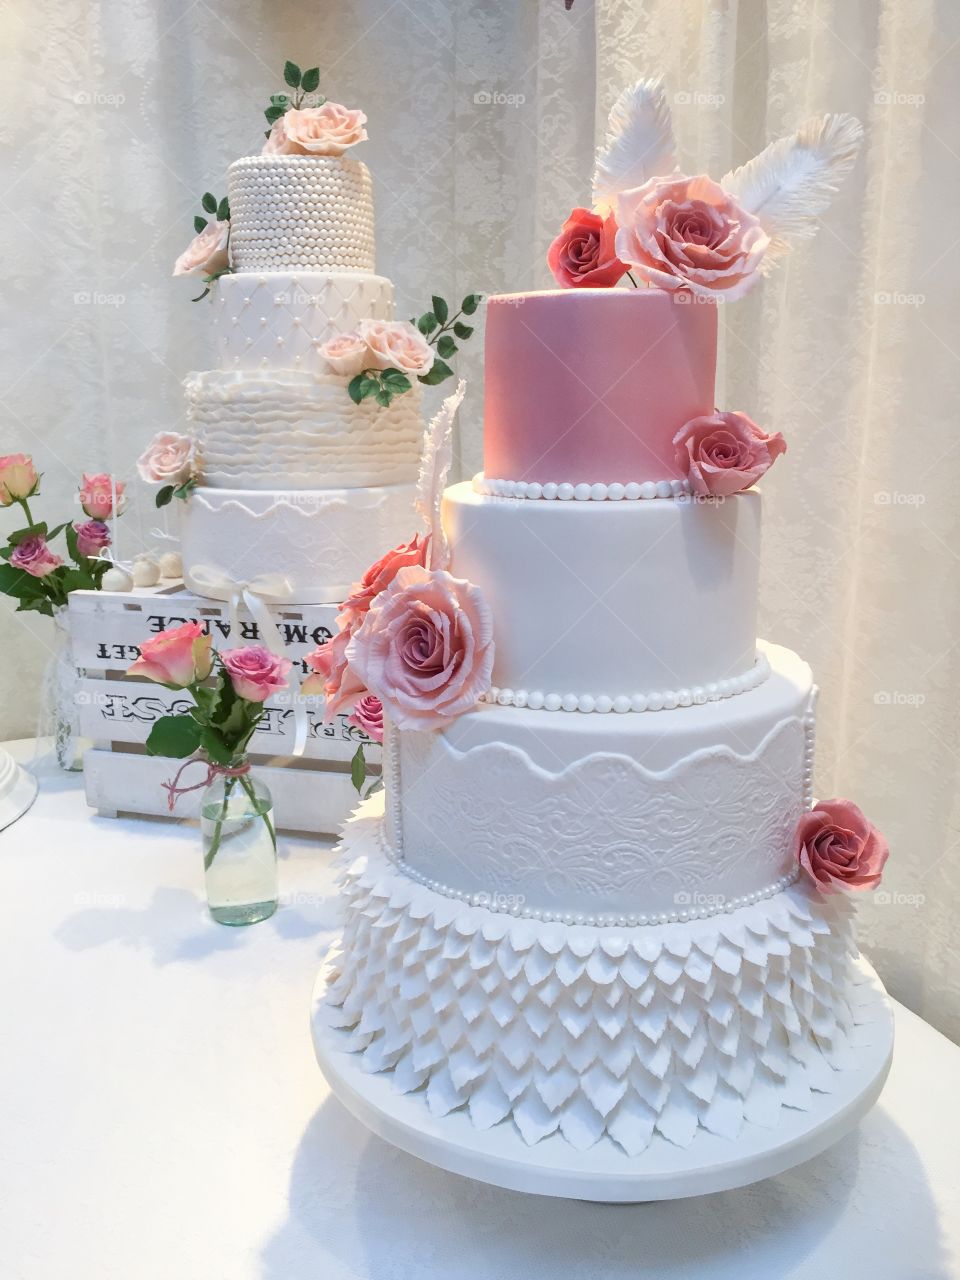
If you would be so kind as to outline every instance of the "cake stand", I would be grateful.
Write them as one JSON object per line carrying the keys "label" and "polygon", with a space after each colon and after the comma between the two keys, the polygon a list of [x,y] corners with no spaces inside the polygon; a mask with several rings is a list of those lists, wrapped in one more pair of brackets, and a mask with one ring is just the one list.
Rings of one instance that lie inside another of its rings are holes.
{"label": "cake stand", "polygon": [[854,1128],[876,1101],[889,1071],[893,1046],[893,1015],[880,979],[862,958],[855,967],[850,999],[857,1021],[853,1043],[857,1065],[838,1074],[837,1088],[830,1094],[817,1094],[809,1111],[782,1109],[779,1125],[773,1130],[745,1123],[735,1142],[700,1129],[688,1149],[675,1146],[657,1133],[643,1154],[628,1157],[608,1136],[586,1151],[576,1150],[557,1134],[529,1147],[508,1119],[487,1130],[477,1130],[464,1110],[437,1117],[430,1113],[422,1091],[403,1095],[394,1088],[390,1072],[368,1074],[345,1046],[351,1032],[332,1027],[325,999],[326,977],[322,972],[314,989],[313,1037],[318,1062],[336,1098],[371,1131],[408,1153],[448,1171],[515,1191],[592,1201],[628,1203],[689,1197],[734,1188],[777,1175],[819,1154]]}
{"label": "cake stand", "polygon": [[8,826],[28,810],[37,795],[37,783],[34,777],[21,768],[7,751],[0,746],[0,830]]}

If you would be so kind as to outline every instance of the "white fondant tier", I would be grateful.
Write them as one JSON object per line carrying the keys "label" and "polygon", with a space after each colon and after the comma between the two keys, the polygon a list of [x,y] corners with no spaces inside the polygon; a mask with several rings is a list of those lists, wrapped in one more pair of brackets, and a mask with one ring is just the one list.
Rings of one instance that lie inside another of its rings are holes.
{"label": "white fondant tier", "polygon": [[446,491],[442,517],[452,551],[452,573],[481,587],[492,610],[496,648],[493,680],[498,689],[611,699],[712,686],[747,674],[754,666],[762,499],[755,489],[725,500],[670,498],[648,502],[540,501],[484,496],[466,482]]}
{"label": "white fondant tier", "polygon": [[205,483],[216,488],[311,489],[324,485],[351,488],[372,485],[394,485],[414,480],[418,472],[422,433],[420,386],[416,384],[386,407],[378,406],[371,397],[356,405],[348,396],[346,377],[277,370],[270,373],[211,371],[191,374],[185,382],[189,418],[198,446]]}
{"label": "white fondant tier", "polygon": [[411,536],[415,488],[412,484],[358,489],[325,489],[290,491],[196,489],[181,511],[181,539],[185,583],[204,597],[228,600],[237,586],[279,579],[287,588],[279,592],[259,591],[265,599],[299,604],[340,602],[363,572],[387,548]]}
{"label": "white fondant tier", "polygon": [[238,159],[228,169],[228,192],[231,216],[230,255],[232,267],[237,271],[329,270],[374,271],[374,225],[371,177],[365,165],[348,157],[258,156]]}
{"label": "white fondant tier", "polygon": [[529,1145],[558,1132],[576,1150],[609,1138],[630,1155],[639,1154],[657,1135],[688,1148],[703,1130],[734,1141],[746,1123],[776,1128],[783,1108],[809,1110],[817,1093],[833,1093],[843,1072],[857,1064],[853,908],[842,894],[825,899],[800,882],[766,900],[705,919],[656,927],[604,929],[522,920],[449,900],[404,876],[382,851],[379,795],[365,802],[345,830],[342,848],[345,927],[326,993],[331,1023],[349,1031],[344,1049],[357,1054],[365,1072],[387,1072],[400,1093],[421,1089],[434,1117],[463,1107],[477,1130],[511,1122]]}
{"label": "white fondant tier", "polygon": [[393,286],[387,278],[362,272],[302,272],[240,273],[223,276],[217,284],[214,320],[220,368],[247,370],[301,369],[322,374],[329,371],[326,360],[319,354],[319,348],[332,338],[354,329],[361,319],[390,320],[393,314]]}
{"label": "white fondant tier", "polygon": [[729,701],[664,711],[658,715],[557,716],[546,712],[482,705],[437,732],[388,731],[385,754],[390,846],[404,871],[443,895],[535,918],[631,925],[714,914],[769,895],[797,872],[792,840],[799,818],[812,801],[813,687],[810,668],[790,650],[762,645],[773,674],[761,687]]}

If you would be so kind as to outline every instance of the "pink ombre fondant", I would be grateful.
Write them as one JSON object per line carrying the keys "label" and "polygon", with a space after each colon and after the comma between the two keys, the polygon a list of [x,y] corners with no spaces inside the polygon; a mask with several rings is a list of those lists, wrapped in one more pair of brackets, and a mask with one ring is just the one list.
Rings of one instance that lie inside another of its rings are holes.
{"label": "pink ombre fondant", "polygon": [[541,482],[641,482],[683,477],[673,439],[687,421],[714,412],[717,323],[715,304],[653,288],[564,290],[491,296],[486,313],[484,472],[489,478]]}

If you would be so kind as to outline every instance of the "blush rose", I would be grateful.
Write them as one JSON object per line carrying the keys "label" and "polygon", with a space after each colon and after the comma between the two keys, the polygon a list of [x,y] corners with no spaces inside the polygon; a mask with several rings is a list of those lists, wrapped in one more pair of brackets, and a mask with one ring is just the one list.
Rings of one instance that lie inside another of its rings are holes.
{"label": "blush rose", "polygon": [[889,851],[887,841],[853,802],[845,799],[821,801],[800,819],[795,838],[795,854],[802,868],[820,891],[825,894],[846,890],[865,890],[875,888],[880,882]]}
{"label": "blush rose", "polygon": [[343,376],[351,377],[361,372],[366,364],[368,350],[366,342],[358,333],[352,332],[339,335],[320,346],[319,353],[328,363],[333,373]]}
{"label": "blush rose", "polygon": [[493,628],[489,609],[479,588],[446,572],[414,566],[400,569],[388,587],[375,600],[345,649],[348,665],[381,702],[386,715],[402,729],[436,729],[474,705],[489,686],[494,655]]}
{"label": "blush rose", "polygon": [[157,434],[137,460],[137,467],[140,477],[147,483],[181,485],[190,478],[193,466],[194,442],[190,437],[176,432],[163,432]]}
{"label": "blush rose", "polygon": [[293,664],[289,659],[275,655],[263,645],[251,645],[221,652],[221,658],[230,678],[235,693],[240,697],[252,702],[263,703],[274,693],[286,688],[288,683],[286,678]]}
{"label": "blush rose", "polygon": [[348,664],[346,650],[358,623],[357,619],[342,614],[338,619],[339,631],[333,638],[306,656],[304,660],[313,672],[301,684],[301,693],[305,696],[321,696],[325,698],[324,719],[329,722],[334,716],[352,708],[358,700],[367,695],[368,691],[363,683]]}
{"label": "blush rose", "polygon": [[63,560],[52,551],[44,538],[38,535],[24,539],[16,545],[10,557],[9,564],[36,578],[44,578],[53,572],[63,564]]}
{"label": "blush rose", "polygon": [[178,688],[184,688],[207,679],[212,669],[212,638],[204,633],[198,622],[187,622],[179,627],[164,631],[142,644],[140,656],[126,672],[130,675],[138,675],[156,682]]}
{"label": "blush rose", "polygon": [[674,438],[677,462],[686,471],[692,490],[697,496],[728,496],[748,488],[760,478],[786,449],[786,442],[780,433],[766,434],[746,415],[736,412],[717,413],[690,420]]}
{"label": "blush rose", "polygon": [[[115,514],[119,515],[125,507],[125,483],[114,479],[107,473],[89,474],[83,473],[80,490],[80,504],[85,513],[93,519],[106,520]],[[114,496],[116,500],[116,512],[114,512]]]}
{"label": "blush rose", "polygon": [[175,261],[173,276],[183,276],[212,275],[226,270],[229,265],[229,246],[230,220],[208,222],[206,227],[196,235],[187,248]]}
{"label": "blush rose", "polygon": [[33,496],[39,483],[39,477],[32,460],[28,455],[19,454],[0,456],[0,506],[8,506],[16,501],[26,499]]}
{"label": "blush rose", "polygon": [[739,298],[756,283],[758,269],[770,240],[757,218],[742,208],[708,176],[654,178],[638,188],[616,195],[615,213],[619,228],[615,241],[616,256],[633,267],[650,284],[668,290],[686,288],[703,297]]}
{"label": "blush rose", "polygon": [[367,139],[365,114],[359,110],[349,109],[340,104],[328,101],[317,107],[291,108],[274,123],[260,154],[269,155],[291,155],[340,156],[349,148]]}
{"label": "blush rose", "polygon": [[100,551],[111,545],[111,538],[108,526],[103,522],[92,519],[82,523],[78,522],[73,525],[77,539],[77,549],[80,555],[86,557],[96,557]]}
{"label": "blush rose", "polygon": [[415,326],[407,321],[387,321],[365,320],[358,325],[357,332],[367,345],[369,367],[380,368],[396,368],[407,374],[418,376],[426,375],[432,367],[435,357],[434,350]]}
{"label": "blush rose", "polygon": [[366,694],[358,699],[349,718],[349,722],[362,730],[373,740],[379,743],[383,743],[384,722],[382,705],[379,699],[371,694]]}
{"label": "blush rose", "polygon": [[611,214],[605,218],[590,210],[578,207],[573,210],[547,251],[547,262],[560,288],[575,288],[584,287],[603,288],[615,286],[627,270],[627,265],[618,259],[615,248],[617,225],[615,217]]}

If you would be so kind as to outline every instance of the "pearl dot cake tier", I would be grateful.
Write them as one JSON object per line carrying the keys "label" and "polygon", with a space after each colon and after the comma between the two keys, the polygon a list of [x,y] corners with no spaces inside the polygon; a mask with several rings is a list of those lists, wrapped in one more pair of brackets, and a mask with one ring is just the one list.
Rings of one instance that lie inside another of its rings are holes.
{"label": "pearl dot cake tier", "polygon": [[244,272],[223,276],[218,282],[213,314],[220,368],[248,370],[300,369],[318,373],[328,372],[328,363],[319,353],[319,348],[330,339],[354,329],[361,319],[390,320],[393,315],[393,286],[387,278],[364,272],[296,272]]}
{"label": "pearl dot cake tier", "polygon": [[347,394],[347,377],[275,370],[267,374],[209,371],[190,375],[185,382],[189,419],[198,445],[205,482],[214,488],[309,489],[324,485],[353,488],[368,485],[400,484],[416,479],[422,438],[421,396],[418,384],[383,408],[369,398],[356,405]]}
{"label": "pearl dot cake tier", "polygon": [[537,693],[541,705],[585,709],[598,699],[643,698],[645,707],[670,706],[664,694],[690,692],[692,701],[729,696],[759,680],[765,669],[755,655],[761,512],[761,494],[753,490],[721,502],[687,498],[629,502],[552,502],[486,497],[465,483],[451,487],[444,496],[443,522],[452,550],[452,573],[481,587],[492,613],[495,639],[494,683],[507,701]]}
{"label": "pearl dot cake tier", "polygon": [[681,479],[685,476],[675,457],[674,436],[692,418],[713,413],[717,334],[717,306],[680,294],[651,289],[577,289],[490,297],[486,307],[485,369],[484,474],[489,480],[546,483],[625,483]]}
{"label": "pearl dot cake tier", "polygon": [[647,715],[562,716],[490,706],[467,713],[440,732],[391,731],[388,754],[393,763],[387,783],[390,846],[405,871],[440,892],[483,902],[520,903],[526,913],[607,917],[612,925],[624,916],[688,915],[777,893],[798,870],[792,844],[797,821],[808,804],[813,730],[812,679],[809,667],[791,651],[763,645],[772,673],[763,686],[736,699]]}
{"label": "pearl dot cake tier", "polygon": [[374,271],[374,225],[371,178],[365,164],[343,157],[259,156],[239,159],[228,169],[228,192],[231,214],[230,261],[235,271],[281,271],[286,269],[360,271]]}
{"label": "pearl dot cake tier", "polygon": [[[196,488],[181,512],[181,539],[186,585],[200,594],[214,599],[229,599],[237,584],[250,584],[266,599],[302,604],[339,602],[382,550],[409,537],[415,491],[413,484],[358,489],[264,490]],[[272,593],[269,586],[283,584],[281,593]]]}

